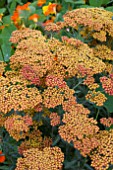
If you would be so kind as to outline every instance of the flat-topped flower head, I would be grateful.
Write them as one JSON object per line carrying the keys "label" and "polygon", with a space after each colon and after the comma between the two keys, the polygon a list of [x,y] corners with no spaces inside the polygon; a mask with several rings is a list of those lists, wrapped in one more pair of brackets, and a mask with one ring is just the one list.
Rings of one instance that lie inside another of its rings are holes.
{"label": "flat-topped flower head", "polygon": [[28,169],[37,170],[41,169],[40,170],[44,169],[42,170],[52,170],[50,169],[54,170],[58,170],[62,169],[62,164],[64,160],[64,155],[59,147],[45,147],[42,151],[37,148],[32,148],[27,150],[23,152],[23,158],[18,158],[17,162],[17,166],[15,170],[22,170],[27,168]]}

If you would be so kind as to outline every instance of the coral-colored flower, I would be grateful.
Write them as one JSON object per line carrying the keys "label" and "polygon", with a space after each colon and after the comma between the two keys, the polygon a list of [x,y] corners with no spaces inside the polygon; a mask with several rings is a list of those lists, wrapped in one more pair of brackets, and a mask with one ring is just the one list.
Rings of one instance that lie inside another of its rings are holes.
{"label": "coral-colored flower", "polygon": [[5,156],[1,150],[0,152],[0,163],[3,163],[5,160]]}
{"label": "coral-colored flower", "polygon": [[42,5],[46,3],[46,0],[38,0],[37,6],[41,7]]}
{"label": "coral-colored flower", "polygon": [[112,76],[113,76],[111,73],[109,76],[109,77],[104,76],[100,78],[100,82],[102,83],[102,86],[106,93],[110,94],[108,95],[113,95],[113,80]]}
{"label": "coral-colored flower", "polygon": [[49,4],[48,6],[44,6],[42,9],[45,16],[48,16],[50,14],[56,14],[56,8],[57,4],[52,3],[54,4],[50,3]]}
{"label": "coral-colored flower", "polygon": [[21,24],[21,19],[20,14],[22,10],[30,10],[29,6],[30,2],[27,2],[27,3],[21,6],[19,4],[16,8],[16,9],[11,17],[11,19],[15,25],[18,29],[22,27],[23,25],[21,27],[22,22]]}
{"label": "coral-colored flower", "polygon": [[21,19],[18,12],[16,11],[15,10],[12,16],[11,17],[12,22],[13,21],[15,25],[20,22]]}
{"label": "coral-colored flower", "polygon": [[50,122],[51,126],[56,126],[60,124],[60,117],[56,112],[52,112],[50,115]]}
{"label": "coral-colored flower", "polygon": [[30,2],[27,2],[27,3],[21,6],[22,5],[18,5],[16,9],[17,11],[24,10],[30,10],[30,8],[28,7],[30,4]]}
{"label": "coral-colored flower", "polygon": [[38,22],[39,16],[38,14],[34,14],[32,15],[27,19],[32,20],[35,22]]}

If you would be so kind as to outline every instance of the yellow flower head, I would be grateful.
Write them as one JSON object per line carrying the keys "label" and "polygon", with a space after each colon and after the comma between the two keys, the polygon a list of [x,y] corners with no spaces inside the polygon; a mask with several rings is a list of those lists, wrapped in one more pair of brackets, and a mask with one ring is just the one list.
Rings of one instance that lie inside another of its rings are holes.
{"label": "yellow flower head", "polygon": [[47,16],[50,14],[56,14],[56,7],[58,5],[53,3],[52,5],[51,1],[48,6],[43,6],[42,10],[43,10],[44,15]]}

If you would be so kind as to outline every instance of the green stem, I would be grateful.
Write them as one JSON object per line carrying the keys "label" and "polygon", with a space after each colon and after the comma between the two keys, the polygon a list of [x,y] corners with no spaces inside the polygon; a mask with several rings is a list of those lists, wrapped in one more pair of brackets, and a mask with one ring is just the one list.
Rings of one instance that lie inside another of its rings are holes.
{"label": "green stem", "polygon": [[3,55],[2,47],[0,45],[0,49],[2,56],[4,62],[5,62],[4,53]]}
{"label": "green stem", "polygon": [[96,119],[95,117],[96,121],[98,118],[100,109],[99,108],[96,115]]}
{"label": "green stem", "polygon": [[73,89],[76,89],[79,85],[83,83],[84,79],[83,80],[78,83],[78,84],[73,87]]}

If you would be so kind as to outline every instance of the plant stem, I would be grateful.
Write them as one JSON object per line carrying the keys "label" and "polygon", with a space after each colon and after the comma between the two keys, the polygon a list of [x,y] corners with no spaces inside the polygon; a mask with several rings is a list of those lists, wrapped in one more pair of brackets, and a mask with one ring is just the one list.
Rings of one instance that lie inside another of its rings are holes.
{"label": "plant stem", "polygon": [[77,89],[75,88],[77,87],[81,84],[83,84],[81,83],[85,80],[83,78],[83,80],[78,83],[78,84],[73,87],[73,89]]}
{"label": "plant stem", "polygon": [[97,121],[99,113],[100,109],[98,109],[96,116],[95,120],[96,119]]}
{"label": "plant stem", "polygon": [[1,45],[0,44],[0,49],[2,56],[4,63],[5,61],[4,54],[3,53]]}

